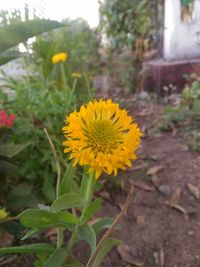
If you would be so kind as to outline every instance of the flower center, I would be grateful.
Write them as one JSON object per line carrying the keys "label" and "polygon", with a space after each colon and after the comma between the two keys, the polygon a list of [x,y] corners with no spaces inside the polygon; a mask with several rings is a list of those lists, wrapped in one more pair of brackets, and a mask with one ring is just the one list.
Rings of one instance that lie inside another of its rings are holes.
{"label": "flower center", "polygon": [[86,132],[87,142],[89,147],[93,147],[91,148],[96,152],[111,153],[113,149],[115,149],[119,143],[120,142],[120,138],[119,134],[114,127],[112,122],[111,121],[103,120],[96,120],[98,121],[94,121],[90,127]]}

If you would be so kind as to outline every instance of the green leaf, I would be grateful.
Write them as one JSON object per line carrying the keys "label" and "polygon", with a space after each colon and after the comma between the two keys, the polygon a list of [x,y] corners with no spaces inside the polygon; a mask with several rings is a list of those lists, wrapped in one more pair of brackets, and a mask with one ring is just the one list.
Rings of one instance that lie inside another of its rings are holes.
{"label": "green leaf", "polygon": [[27,245],[15,247],[0,248],[0,255],[4,254],[15,253],[36,253],[51,252],[55,249],[53,246],[46,244],[39,243],[35,244]]}
{"label": "green leaf", "polygon": [[38,229],[34,229],[34,228],[30,230],[20,239],[22,240],[26,240],[26,239],[31,237],[40,232],[40,230]]}
{"label": "green leaf", "polygon": [[47,31],[57,28],[65,26],[65,25],[56,21],[50,20],[40,19],[36,19],[34,20],[19,22],[7,25],[0,27],[0,52],[1,52],[10,48],[20,43],[25,41],[29,38]]}
{"label": "green leaf", "polygon": [[77,194],[73,193],[69,193],[61,196],[52,203],[52,207],[58,210],[62,210],[76,207],[80,207],[84,204],[84,200]]}
{"label": "green leaf", "polygon": [[25,54],[18,51],[6,51],[1,53],[0,54],[0,66],[5,64],[11,61],[23,56]]}
{"label": "green leaf", "polygon": [[29,145],[33,143],[31,142],[27,142],[29,143],[21,144],[4,144],[0,145],[0,156],[5,156],[3,157],[11,158],[16,155],[18,154]]}
{"label": "green leaf", "polygon": [[77,224],[80,220],[74,215],[69,212],[66,211],[55,213],[48,211],[36,209],[28,209],[18,215],[18,217],[22,225],[32,228],[38,228],[38,229],[55,226],[60,227],[67,227],[67,224]]}
{"label": "green leaf", "polygon": [[63,177],[60,189],[60,195],[66,194],[66,193],[70,192],[71,183],[74,177],[76,170],[76,169],[72,164],[74,163],[70,162]]}
{"label": "green leaf", "polygon": [[122,242],[121,241],[116,239],[110,238],[108,240],[107,238],[97,254],[92,264],[86,266],[89,267],[99,267],[101,263],[104,258],[109,252],[113,247],[118,245]]}
{"label": "green leaf", "polygon": [[84,170],[84,174],[81,182],[80,195],[83,197],[81,198],[85,198],[87,188],[88,180],[88,174],[87,172],[86,174],[87,170]]}
{"label": "green leaf", "polygon": [[85,267],[83,264],[78,261],[74,259],[70,259],[68,263],[64,265],[66,266],[64,267]]}
{"label": "green leaf", "polygon": [[56,249],[50,256],[47,260],[45,264],[44,263],[44,267],[58,267],[62,266],[65,256],[65,249]]}
{"label": "green leaf", "polygon": [[81,239],[85,241],[89,244],[91,250],[91,254],[93,254],[96,248],[96,235],[94,230],[91,226],[87,224],[87,225],[80,226],[79,229],[79,234]]}
{"label": "green leaf", "polygon": [[97,199],[89,204],[89,205],[85,211],[83,215],[83,222],[85,222],[89,220],[101,207],[101,199],[99,198]]}
{"label": "green leaf", "polygon": [[[111,228],[109,227],[113,224],[114,220],[113,218],[107,217],[108,218],[104,218],[99,220],[92,225],[93,228],[97,236],[103,229],[107,228]],[[118,225],[115,226],[117,227],[115,228],[120,229],[120,226]]]}

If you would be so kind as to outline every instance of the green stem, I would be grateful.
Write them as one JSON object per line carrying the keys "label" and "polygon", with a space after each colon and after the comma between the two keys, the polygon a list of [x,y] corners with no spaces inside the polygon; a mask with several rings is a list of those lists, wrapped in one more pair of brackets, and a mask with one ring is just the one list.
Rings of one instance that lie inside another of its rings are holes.
{"label": "green stem", "polygon": [[85,197],[85,201],[81,217],[82,218],[86,209],[87,208],[89,203],[92,198],[94,189],[95,175],[94,171],[93,173],[92,171],[89,176],[89,177],[86,190]]}
{"label": "green stem", "polygon": [[[85,197],[85,201],[82,212],[80,219],[80,222],[84,216],[85,211],[87,208],[89,203],[92,198],[94,190],[95,176],[95,175],[92,171],[89,176],[89,177],[86,190]],[[78,223],[75,227],[74,232],[72,234],[68,244],[67,249],[65,260],[66,263],[67,261],[71,251],[77,240],[78,234]]]}
{"label": "green stem", "polygon": [[62,247],[64,241],[64,237],[63,232],[64,232],[62,228],[57,228],[57,247],[58,249]]}
{"label": "green stem", "polygon": [[63,89],[68,89],[68,86],[65,73],[64,65],[62,62],[60,63],[61,75],[62,81]]}
{"label": "green stem", "polygon": [[67,104],[67,106],[70,106],[72,97],[73,97],[76,87],[77,82],[77,78],[75,78],[73,84],[72,90],[71,90]]}
{"label": "green stem", "polygon": [[[44,130],[45,132],[51,147],[55,160],[57,173],[57,177],[56,192],[56,200],[59,196],[60,194],[60,190],[61,174],[61,169],[59,161],[59,158],[55,147],[46,129],[44,127]],[[61,228],[57,228],[57,248],[60,248],[62,246],[63,242],[63,229]]]}

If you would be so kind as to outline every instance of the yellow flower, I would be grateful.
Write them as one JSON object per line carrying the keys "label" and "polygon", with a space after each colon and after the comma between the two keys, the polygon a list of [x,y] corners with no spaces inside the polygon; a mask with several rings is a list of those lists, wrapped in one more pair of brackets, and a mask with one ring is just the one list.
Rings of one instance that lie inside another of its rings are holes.
{"label": "yellow flower", "polygon": [[78,72],[73,72],[72,75],[73,78],[81,78],[81,74]]}
{"label": "yellow flower", "polygon": [[55,64],[62,62],[65,62],[68,58],[68,54],[64,52],[62,53],[58,53],[54,55],[53,55],[52,59],[52,63]]}
{"label": "yellow flower", "polygon": [[129,168],[132,164],[132,160],[136,159],[135,151],[140,143],[140,138],[141,134],[140,130],[134,122],[133,124],[133,119],[128,115],[126,110],[120,110],[118,103],[112,103],[112,100],[108,99],[109,100],[94,100],[90,102],[85,106],[81,106],[80,111],[71,113],[66,119],[66,126],[62,128],[66,139],[62,144],[68,148],[63,149],[65,153],[71,152],[70,159],[74,159],[74,166],[79,163],[81,166],[85,165],[89,165],[89,172],[95,172],[95,177],[97,178],[104,172],[110,175],[113,171],[116,176],[118,169],[126,170],[127,165]]}
{"label": "yellow flower", "polygon": [[2,208],[4,209],[0,208],[0,220],[1,220],[5,219],[8,215],[8,213],[4,210],[6,209]]}

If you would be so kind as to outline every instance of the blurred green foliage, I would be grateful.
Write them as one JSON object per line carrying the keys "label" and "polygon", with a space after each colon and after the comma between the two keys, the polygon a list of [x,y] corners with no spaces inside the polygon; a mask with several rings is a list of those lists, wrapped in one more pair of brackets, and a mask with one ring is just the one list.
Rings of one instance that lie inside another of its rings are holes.
{"label": "blurred green foliage", "polygon": [[188,144],[193,150],[200,149],[200,133],[199,135],[200,129],[200,77],[195,77],[191,83],[191,85],[186,85],[183,91],[182,90],[181,100],[179,104],[175,106],[169,106],[165,109],[164,116],[164,121],[162,124],[161,128],[166,130],[170,128],[178,127],[182,131],[185,138]]}
{"label": "blurred green foliage", "polygon": [[101,3],[100,8],[100,26],[101,30],[105,31],[108,38],[109,43],[112,48],[124,47],[125,46],[130,48],[134,47],[136,39],[140,36],[145,36],[147,33],[149,36],[153,29],[153,22],[152,5],[151,1],[145,0],[131,0],[133,1],[125,0],[122,1],[118,0],[106,0]]}
{"label": "blurred green foliage", "polygon": [[72,72],[78,72],[82,74],[87,73],[88,76],[92,76],[96,74],[99,69],[99,54],[98,56],[99,39],[96,31],[90,28],[86,21],[82,20],[84,19],[69,20],[70,19],[62,21],[66,26],[61,29],[54,31],[48,33],[43,36],[37,37],[37,38],[32,47],[33,51],[32,55],[34,60],[35,66],[35,71],[40,71],[45,79],[51,79],[51,77],[53,66],[51,62],[51,59],[53,55],[60,52],[64,52],[68,53],[68,64],[65,69],[69,82]]}

